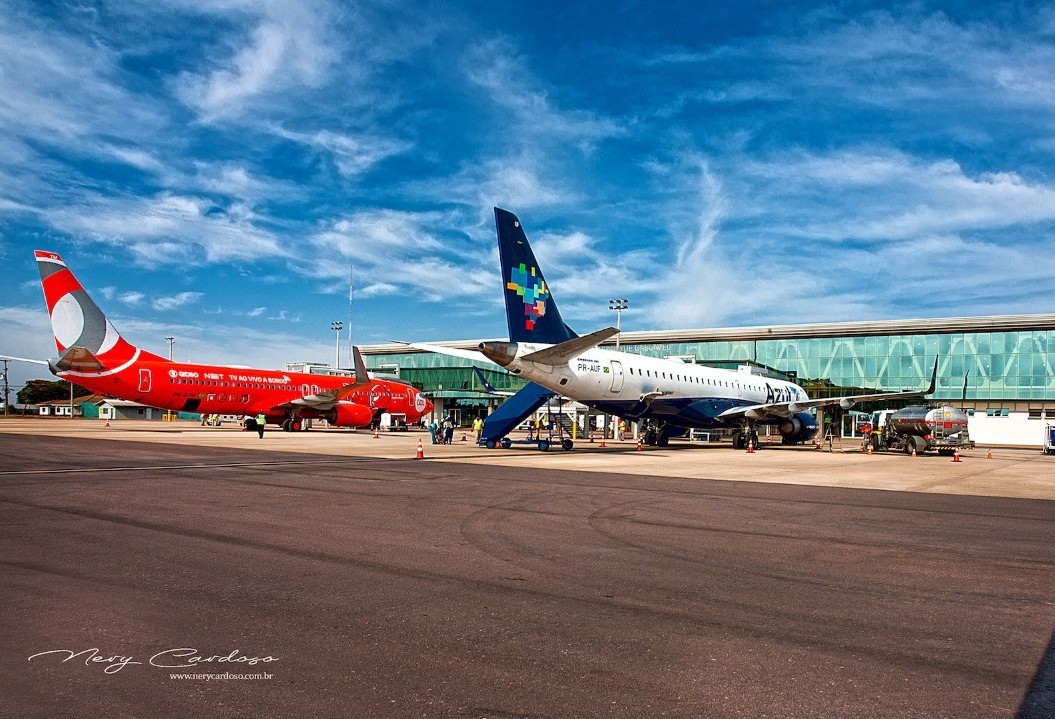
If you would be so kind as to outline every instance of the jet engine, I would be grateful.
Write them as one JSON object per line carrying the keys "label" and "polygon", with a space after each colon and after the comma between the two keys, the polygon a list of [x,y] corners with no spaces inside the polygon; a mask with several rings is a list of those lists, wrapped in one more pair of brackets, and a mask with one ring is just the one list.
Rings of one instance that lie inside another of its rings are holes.
{"label": "jet engine", "polygon": [[351,403],[340,403],[320,416],[333,425],[343,427],[365,427],[371,423],[373,414],[370,408],[363,405]]}
{"label": "jet engine", "polygon": [[812,437],[817,430],[816,419],[809,413],[803,412],[794,415],[780,422],[778,426],[778,430],[782,437],[784,444],[794,444],[806,441]]}

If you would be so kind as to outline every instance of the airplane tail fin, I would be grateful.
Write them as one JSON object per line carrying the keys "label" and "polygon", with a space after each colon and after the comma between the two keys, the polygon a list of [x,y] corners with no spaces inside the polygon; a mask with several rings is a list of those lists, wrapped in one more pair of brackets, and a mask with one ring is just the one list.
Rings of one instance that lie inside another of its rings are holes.
{"label": "airplane tail fin", "polygon": [[495,213],[510,341],[556,344],[573,339],[578,336],[563,321],[552,295],[517,217],[511,213],[496,207]]}
{"label": "airplane tail fin", "polygon": [[[116,369],[131,363],[141,357],[164,361],[162,357],[146,353],[124,340],[88,294],[59,255],[52,252],[38,250],[34,253],[40,274],[43,292],[50,317],[57,350],[65,359],[70,349],[82,350],[69,358],[92,357],[91,364],[103,369]],[[61,361],[56,366],[65,371],[89,368],[82,362],[65,363]]]}

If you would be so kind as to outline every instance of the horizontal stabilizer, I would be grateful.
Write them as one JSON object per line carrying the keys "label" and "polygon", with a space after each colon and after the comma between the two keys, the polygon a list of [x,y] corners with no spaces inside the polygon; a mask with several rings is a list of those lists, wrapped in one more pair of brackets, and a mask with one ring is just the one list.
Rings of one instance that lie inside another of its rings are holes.
{"label": "horizontal stabilizer", "polygon": [[85,348],[74,346],[65,351],[59,358],[49,363],[54,371],[98,372],[104,370],[105,366],[92,352]]}
{"label": "horizontal stabilizer", "polygon": [[26,358],[2,355],[0,355],[0,359],[23,362],[48,366],[49,365],[48,361],[44,360]]}
{"label": "horizontal stabilizer", "polygon": [[393,343],[408,346],[422,351],[445,355],[469,360],[476,363],[484,363],[490,365],[498,366],[497,364],[490,361],[478,350],[468,350],[433,344],[425,343],[415,343],[397,340],[392,340]]}
{"label": "horizontal stabilizer", "polygon": [[586,335],[575,338],[529,354],[521,358],[524,361],[553,366],[565,365],[572,359],[597,346],[619,333],[619,330],[613,327],[609,327]]}

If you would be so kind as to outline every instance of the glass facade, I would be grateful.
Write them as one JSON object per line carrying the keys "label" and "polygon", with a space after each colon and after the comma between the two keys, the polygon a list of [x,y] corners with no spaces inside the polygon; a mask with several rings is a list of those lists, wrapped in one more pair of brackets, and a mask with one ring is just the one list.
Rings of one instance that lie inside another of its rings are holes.
{"label": "glass facade", "polygon": [[[971,331],[930,334],[889,334],[866,336],[827,336],[690,341],[663,343],[633,341],[631,332],[623,337],[621,350],[649,356],[680,357],[709,365],[724,366],[749,360],[791,376],[815,398],[861,392],[910,390],[927,386],[936,355],[939,359],[937,389],[933,399],[985,406],[1002,403],[1026,403],[1032,405],[1055,403],[1055,329],[1033,329],[1019,331]],[[435,354],[370,354],[370,348],[363,348],[368,367],[398,364],[404,377],[427,391],[435,391],[439,383],[450,389],[478,389],[478,382],[471,371],[469,361]],[[515,390],[524,383],[513,376],[490,372],[487,380],[499,390]],[[823,332],[823,325],[814,328],[819,333]]]}

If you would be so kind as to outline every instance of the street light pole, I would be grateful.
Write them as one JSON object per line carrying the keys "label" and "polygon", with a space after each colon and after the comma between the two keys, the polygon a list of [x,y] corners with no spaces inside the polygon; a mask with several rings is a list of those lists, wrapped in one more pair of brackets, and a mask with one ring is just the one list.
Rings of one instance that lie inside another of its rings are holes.
{"label": "street light pole", "polygon": [[336,352],[334,370],[339,369],[340,359],[340,334],[344,324],[340,321],[331,322],[331,330],[336,331]]}
{"label": "street light pole", "polygon": [[[629,300],[624,298],[618,299],[609,299],[609,309],[617,312],[617,330],[621,330],[621,312],[629,308]],[[620,345],[620,334],[616,334],[616,351],[619,351]]]}
{"label": "street light pole", "polygon": [[173,359],[173,346],[175,341],[175,337],[165,337],[164,339],[168,342],[169,346],[169,360],[172,361]]}

